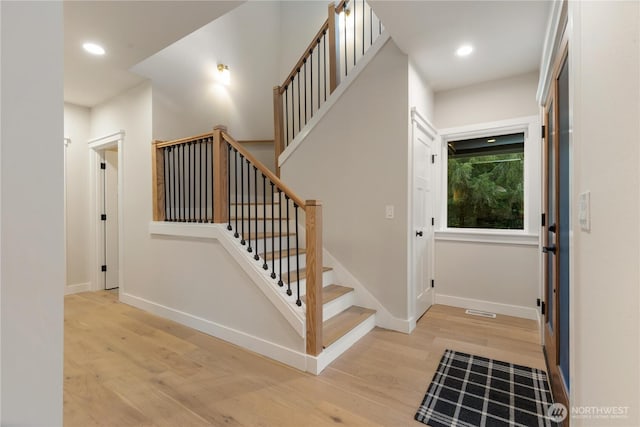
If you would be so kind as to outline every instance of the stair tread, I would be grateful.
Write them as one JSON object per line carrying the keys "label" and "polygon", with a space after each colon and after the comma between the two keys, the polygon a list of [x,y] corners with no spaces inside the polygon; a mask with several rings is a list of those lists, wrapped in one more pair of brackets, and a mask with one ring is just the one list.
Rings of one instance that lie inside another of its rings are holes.
{"label": "stair tread", "polygon": [[323,344],[324,348],[327,348],[367,319],[377,311],[357,306],[351,306],[351,307],[324,322],[323,323]]}
{"label": "stair tread", "polygon": [[256,237],[256,233],[246,234],[245,239],[255,240],[257,238],[258,240],[266,238],[279,237],[288,236],[286,235],[292,236],[296,234],[292,232],[291,232],[287,234],[286,232],[275,232],[277,233],[269,232],[259,232]]}
{"label": "stair tread", "polygon": [[[298,279],[298,275],[295,271],[291,271],[282,275],[282,280],[286,283],[296,282]],[[303,268],[299,270],[299,276],[300,280],[302,280],[306,278],[306,268]],[[323,267],[322,270],[323,273],[329,271],[333,270],[333,268],[329,267]]]}
{"label": "stair tread", "polygon": [[[322,288],[322,303],[326,304],[354,290],[355,289],[335,284],[331,284]],[[306,302],[306,295],[301,296],[301,301]]]}
{"label": "stair tread", "polygon": [[[278,259],[289,256],[295,256],[296,254],[296,250],[294,249],[290,249],[289,251],[284,250],[282,251],[271,252],[260,254],[262,258],[268,261],[272,260],[273,259]],[[298,252],[299,256],[306,253],[306,248],[299,248]]]}

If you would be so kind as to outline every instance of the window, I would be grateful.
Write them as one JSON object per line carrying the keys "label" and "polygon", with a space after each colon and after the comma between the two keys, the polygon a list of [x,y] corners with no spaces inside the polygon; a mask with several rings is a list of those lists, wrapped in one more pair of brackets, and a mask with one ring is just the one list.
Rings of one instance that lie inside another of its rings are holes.
{"label": "window", "polygon": [[524,200],[525,196],[524,175],[524,132],[490,136],[462,140],[448,141],[447,186],[447,228],[501,229],[514,230],[524,230]]}

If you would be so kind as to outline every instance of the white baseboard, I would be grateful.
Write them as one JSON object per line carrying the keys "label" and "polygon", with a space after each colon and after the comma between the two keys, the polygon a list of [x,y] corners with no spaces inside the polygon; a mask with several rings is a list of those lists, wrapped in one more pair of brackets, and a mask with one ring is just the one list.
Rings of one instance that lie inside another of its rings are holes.
{"label": "white baseboard", "polygon": [[529,307],[505,304],[481,300],[445,295],[436,293],[435,298],[435,304],[447,305],[462,308],[479,310],[491,312],[498,314],[534,320],[538,321],[538,314],[536,309]]}
{"label": "white baseboard", "polygon": [[354,288],[355,292],[355,304],[368,308],[376,310],[376,326],[409,334],[415,327],[415,319],[413,322],[413,328],[411,319],[401,319],[394,316],[380,303],[358,279],[354,276],[334,257],[325,248],[323,251],[324,265],[332,267],[334,269],[336,280],[346,286]]}
{"label": "white baseboard", "polygon": [[[264,340],[260,338],[215,322],[169,307],[130,294],[122,293],[119,301],[174,321],[202,332],[275,360],[303,371],[307,371],[307,354]],[[301,347],[304,347],[304,339],[301,339]]]}
{"label": "white baseboard", "polygon": [[83,292],[87,292],[92,290],[91,286],[91,282],[85,282],[87,283],[83,283],[68,285],[65,286],[65,295],[68,295]]}

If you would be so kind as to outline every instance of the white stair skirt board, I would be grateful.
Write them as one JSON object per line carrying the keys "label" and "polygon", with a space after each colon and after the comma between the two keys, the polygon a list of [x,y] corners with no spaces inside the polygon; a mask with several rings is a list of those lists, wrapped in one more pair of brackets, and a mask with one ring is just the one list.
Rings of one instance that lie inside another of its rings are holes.
{"label": "white stair skirt board", "polygon": [[186,237],[208,238],[217,239],[239,265],[278,310],[300,336],[304,338],[306,334],[306,328],[304,308],[296,306],[294,296],[286,296],[286,286],[281,288],[277,284],[269,275],[270,271],[262,269],[262,263],[249,258],[245,246],[240,245],[239,240],[233,237],[233,233],[226,229],[226,224],[211,224],[151,222],[149,228],[150,234]]}
{"label": "white stair skirt board", "polygon": [[124,293],[120,295],[120,300],[125,303],[160,316],[169,319],[207,334],[247,349],[303,371],[307,371],[307,355],[260,338],[194,315],[170,308],[139,297]]}
{"label": "white stair skirt board", "polygon": [[489,312],[503,315],[523,318],[533,320],[538,320],[538,310],[533,307],[529,307],[505,304],[481,300],[438,294],[436,292],[435,299],[435,304],[439,304],[462,308]]}
{"label": "white stair skirt board", "polygon": [[297,135],[280,155],[278,159],[278,163],[280,167],[285,163],[288,158],[301,144],[311,131],[320,121],[348,88],[352,84],[390,38],[389,34],[385,30],[376,40],[361,59],[357,63],[348,76],[342,80],[335,90],[317,112]]}
{"label": "white stair skirt board", "polygon": [[354,305],[360,306],[376,310],[376,314],[375,318],[376,326],[404,333],[410,333],[415,327],[415,321],[413,321],[413,327],[410,319],[401,319],[394,316],[380,303],[358,279],[354,276],[334,257],[325,249],[323,249],[323,257],[325,266],[329,266],[333,268],[334,276],[337,283],[354,289]]}
{"label": "white stair skirt board", "polygon": [[65,295],[68,295],[83,292],[87,292],[92,290],[91,287],[91,282],[85,282],[87,283],[83,283],[68,285],[65,286]]}
{"label": "white stair skirt board", "polygon": [[307,371],[316,375],[320,374],[329,364],[335,360],[369,332],[376,326],[375,313],[368,318],[324,350],[317,356],[311,356],[307,355]]}

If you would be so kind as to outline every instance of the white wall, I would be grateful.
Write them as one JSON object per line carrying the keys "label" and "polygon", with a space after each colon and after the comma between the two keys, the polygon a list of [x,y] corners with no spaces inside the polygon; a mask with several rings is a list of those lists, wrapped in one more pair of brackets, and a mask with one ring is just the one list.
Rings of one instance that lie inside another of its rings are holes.
{"label": "white wall", "polygon": [[0,187],[0,324],[1,374],[0,405],[3,425],[46,426],[62,426],[62,416],[64,244],[63,213],[63,51],[62,2],[1,2],[1,45],[2,69],[1,74]]}
{"label": "white wall", "polygon": [[124,275],[120,290],[123,301],[143,308],[184,312],[192,319],[203,319],[245,334],[256,336],[297,351],[304,351],[304,342],[282,316],[219,243],[211,240],[150,236],[149,225],[152,218],[151,179],[152,100],[150,83],[146,83],[94,108],[92,115],[92,136],[95,137],[123,129],[126,133],[123,145],[123,162],[120,166],[124,175],[123,187],[124,233],[121,249],[124,253],[124,264],[119,266]]}
{"label": "white wall", "polygon": [[[279,2],[262,2],[247,2],[133,67],[134,71],[153,80],[154,138],[168,140],[208,132],[217,124],[225,124],[236,139],[273,139],[272,87],[277,84],[280,7]],[[230,70],[230,85],[224,85],[217,80],[219,62],[228,65]]]}
{"label": "white wall", "polygon": [[410,59],[408,71],[409,108],[416,107],[419,113],[432,122],[434,117],[434,93],[419,72]]}
{"label": "white wall", "polygon": [[90,129],[90,109],[72,104],[64,103],[64,135],[71,140],[66,149],[66,176],[65,180],[66,192],[66,270],[67,278],[66,283],[67,287],[89,288],[91,279],[89,268],[90,264],[90,241],[89,176],[89,160],[88,144]]}
{"label": "white wall", "polygon": [[439,129],[500,120],[535,115],[539,113],[536,101],[536,94],[538,79],[538,71],[522,75],[436,93],[435,98],[435,105],[434,124]]}
{"label": "white wall", "polygon": [[[369,64],[282,166],[281,173],[283,180],[303,198],[318,199],[323,202],[324,246],[396,317],[407,320],[407,214],[408,192],[407,184],[408,162],[408,57],[390,40]],[[385,219],[385,205],[395,205],[395,219]]]}
{"label": "white wall", "polygon": [[[576,406],[629,406],[629,418],[605,420],[595,418],[574,420],[572,425],[581,426],[611,425],[622,426],[640,425],[640,380],[639,305],[640,211],[639,178],[640,104],[640,6],[638,2],[569,2],[569,17],[574,27],[570,32],[569,59],[572,126],[572,212],[571,217],[573,232],[571,294],[571,405]],[[591,232],[580,231],[577,210],[579,193],[591,191]]]}
{"label": "white wall", "polygon": [[284,1],[280,2],[280,13],[278,63],[278,78],[271,86],[280,85],[289,74],[294,66],[300,58],[314,36],[319,30],[321,26],[328,17],[328,9],[329,1],[321,0],[315,0],[311,1]]}
{"label": "white wall", "polygon": [[[442,240],[436,232],[435,261],[436,301],[441,303],[486,310],[523,317],[536,318],[536,299],[540,297],[539,253],[537,243],[533,242],[533,246],[483,242],[469,242],[463,238],[456,241]],[[526,116],[537,116],[538,110],[535,96],[537,87],[537,72],[437,93],[435,97],[435,122],[438,129],[443,130],[490,122],[503,121]],[[537,221],[540,213],[540,173],[539,132],[536,126],[527,141],[525,170],[527,222],[530,234],[538,235]],[[446,217],[438,220],[441,228],[446,227]],[[446,203],[446,189],[441,190],[442,203]]]}

